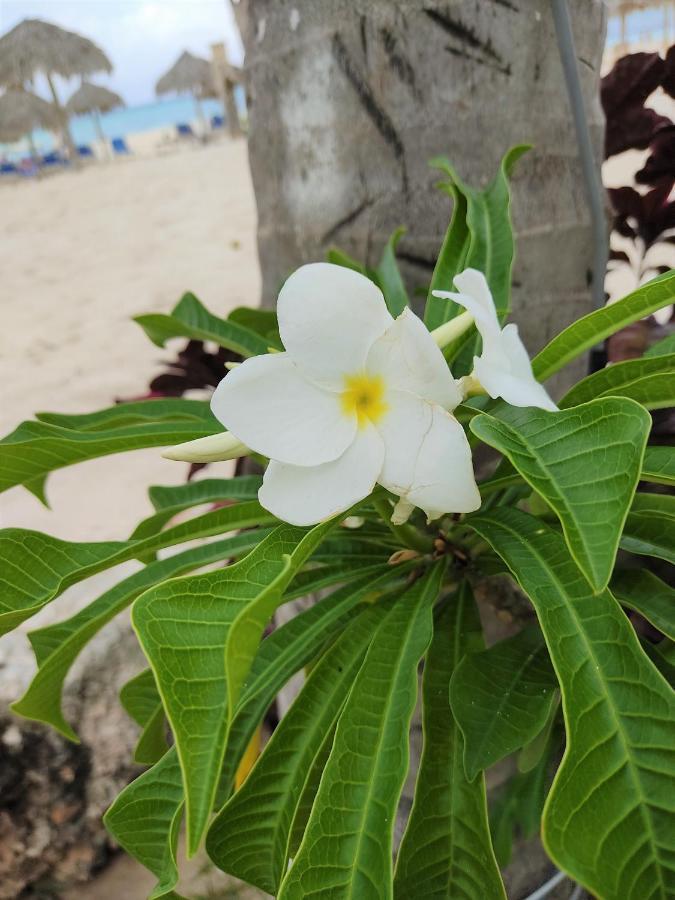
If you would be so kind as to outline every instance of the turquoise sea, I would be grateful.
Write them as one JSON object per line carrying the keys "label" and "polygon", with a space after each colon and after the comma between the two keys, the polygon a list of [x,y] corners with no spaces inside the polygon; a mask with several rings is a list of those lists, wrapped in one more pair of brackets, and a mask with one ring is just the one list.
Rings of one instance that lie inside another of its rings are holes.
{"label": "turquoise sea", "polygon": [[[187,95],[138,106],[120,108],[101,115],[102,132],[109,138],[124,137],[132,134],[193,121],[197,118],[193,99]],[[92,116],[79,116],[71,119],[70,125],[75,145],[88,144],[98,138]],[[25,139],[13,145],[0,144],[0,156],[16,161],[28,153],[28,143]],[[53,134],[39,129],[34,131],[33,137],[37,150],[42,153],[55,149],[56,142]],[[205,117],[209,120],[214,115],[223,115],[223,109],[217,100],[206,100],[201,103]],[[237,104],[241,111],[245,111],[244,91],[240,91],[237,97]]]}

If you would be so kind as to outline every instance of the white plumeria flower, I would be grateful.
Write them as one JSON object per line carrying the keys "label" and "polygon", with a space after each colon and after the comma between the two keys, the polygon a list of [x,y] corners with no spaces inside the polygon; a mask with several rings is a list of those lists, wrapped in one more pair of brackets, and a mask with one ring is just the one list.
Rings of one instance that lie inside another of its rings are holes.
{"label": "white plumeria flower", "polygon": [[[320,262],[301,267],[284,283],[277,305],[280,334],[286,351],[250,358],[230,372],[217,387],[211,402],[213,413],[239,442],[270,459],[258,497],[263,506],[283,521],[306,526],[329,518],[368,496],[378,482],[401,498],[396,520],[403,521],[415,505],[423,509],[430,520],[448,512],[468,512],[479,508],[480,498],[473,474],[470,448],[463,429],[450,413],[461,401],[461,393],[436,343],[421,321],[407,308],[395,321],[388,312],[381,292],[367,277],[347,268]],[[172,455],[180,457],[181,448],[175,448]]]}
{"label": "white plumeria flower", "polygon": [[486,279],[482,272],[470,268],[455,276],[454,283],[460,292],[432,291],[435,297],[454,300],[472,314],[482,339],[482,352],[480,357],[474,357],[474,368],[469,384],[474,378],[493,399],[501,398],[512,405],[522,407],[537,407],[545,410],[556,411],[556,406],[542,385],[536,381],[528,354],[519,336],[517,325],[508,323],[502,330],[497,316],[495,304]]}

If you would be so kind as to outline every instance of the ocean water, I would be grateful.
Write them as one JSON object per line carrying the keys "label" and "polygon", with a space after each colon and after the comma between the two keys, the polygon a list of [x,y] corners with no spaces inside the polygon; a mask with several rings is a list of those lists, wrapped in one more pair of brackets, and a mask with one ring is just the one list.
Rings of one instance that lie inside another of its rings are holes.
{"label": "ocean water", "polygon": [[[197,117],[194,101],[190,96],[180,96],[175,98],[163,100],[139,106],[123,107],[101,115],[102,129],[107,138],[125,137],[132,134],[194,121]],[[73,117],[70,121],[71,134],[76,145],[92,143],[98,137],[92,115]],[[37,128],[33,133],[33,140],[38,151],[42,153],[55,149],[59,140],[51,133]],[[27,154],[29,145],[26,138],[14,144],[8,145],[0,143],[0,156],[15,161]],[[222,105],[217,101],[209,99],[201,102],[202,109],[208,121],[215,115],[223,115]],[[245,112],[245,103],[243,91],[236,87],[235,93],[239,110]]]}

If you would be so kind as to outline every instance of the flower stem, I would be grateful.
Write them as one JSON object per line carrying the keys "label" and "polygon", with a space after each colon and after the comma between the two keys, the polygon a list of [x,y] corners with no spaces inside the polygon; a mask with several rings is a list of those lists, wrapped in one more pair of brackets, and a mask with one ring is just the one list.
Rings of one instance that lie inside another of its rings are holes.
{"label": "flower stem", "polygon": [[391,522],[392,510],[386,497],[373,498],[373,504],[376,510],[397,540],[405,546],[417,551],[423,554],[427,554],[433,550],[433,538],[424,535],[413,526],[405,524],[401,525],[396,525]]}
{"label": "flower stem", "polygon": [[442,349],[462,335],[474,322],[474,318],[472,314],[468,312],[464,312],[431,331],[431,335],[437,345]]}

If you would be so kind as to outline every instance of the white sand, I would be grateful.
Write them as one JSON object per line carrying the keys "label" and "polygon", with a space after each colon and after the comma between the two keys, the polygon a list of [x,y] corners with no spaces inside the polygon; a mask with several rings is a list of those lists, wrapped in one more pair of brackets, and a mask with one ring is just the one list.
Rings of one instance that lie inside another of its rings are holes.
{"label": "white sand", "polygon": [[[56,174],[43,180],[4,185],[0,189],[3,225],[0,241],[1,296],[3,324],[0,340],[0,428],[4,435],[37,410],[85,412],[108,406],[117,398],[143,395],[161,360],[171,358],[181,341],[173,342],[164,352],[150,343],[130,316],[144,312],[169,312],[184,291],[192,290],[211,311],[223,313],[238,305],[256,305],[259,293],[259,274],[255,249],[255,209],[244,140],[233,142],[223,137],[213,144],[176,147],[154,157],[143,155],[90,165],[81,171]],[[183,481],[186,466],[162,460],[154,450],[109,457],[58,471],[49,477],[48,494],[54,511],[49,512],[21,487],[0,495],[0,524],[43,529],[70,540],[124,538],[137,519],[151,510],[143,491],[149,484]],[[156,133],[137,138],[139,152],[158,144]]]}

